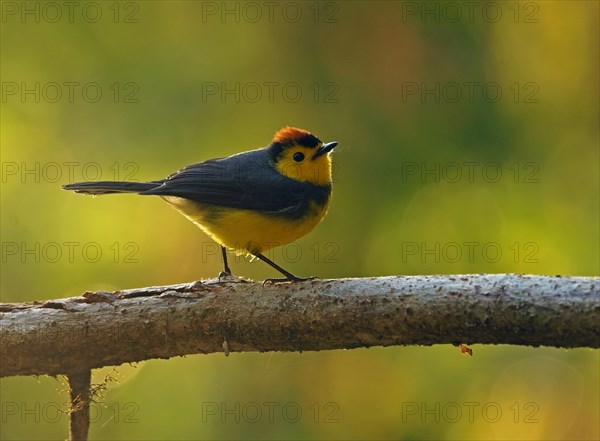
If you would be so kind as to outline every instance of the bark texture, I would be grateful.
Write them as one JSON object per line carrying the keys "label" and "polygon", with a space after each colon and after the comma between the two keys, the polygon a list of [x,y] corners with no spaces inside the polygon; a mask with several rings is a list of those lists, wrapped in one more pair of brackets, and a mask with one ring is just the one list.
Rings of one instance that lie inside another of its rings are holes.
{"label": "bark texture", "polygon": [[87,370],[82,372],[72,373],[68,375],[70,390],[71,409],[70,410],[69,441],[86,441],[88,438],[88,434],[90,423],[90,413],[89,415],[90,404],[91,371]]}
{"label": "bark texture", "polygon": [[482,275],[400,276],[356,279],[317,280],[300,283],[265,285],[259,282],[228,280],[221,283],[215,280],[168,286],[151,287],[110,292],[86,292],[80,297],[19,304],[0,304],[0,376],[69,374],[109,365],[200,353],[258,351],[300,351],[398,345],[426,345],[456,343],[511,344],[515,345],[600,348],[600,278],[498,274]]}

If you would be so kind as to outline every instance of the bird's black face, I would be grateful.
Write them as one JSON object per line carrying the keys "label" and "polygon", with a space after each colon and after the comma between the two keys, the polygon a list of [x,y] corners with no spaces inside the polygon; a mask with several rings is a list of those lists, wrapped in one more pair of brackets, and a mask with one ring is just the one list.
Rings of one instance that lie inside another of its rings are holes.
{"label": "bird's black face", "polygon": [[302,129],[287,127],[277,132],[270,148],[275,168],[280,173],[292,179],[312,183],[316,185],[329,185],[331,181],[331,160],[328,154],[338,143],[334,142],[323,144],[317,137]]}

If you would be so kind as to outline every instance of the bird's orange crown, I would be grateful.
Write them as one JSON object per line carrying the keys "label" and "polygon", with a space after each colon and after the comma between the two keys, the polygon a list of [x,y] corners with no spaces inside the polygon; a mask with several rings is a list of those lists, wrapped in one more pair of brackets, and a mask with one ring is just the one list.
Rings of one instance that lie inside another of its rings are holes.
{"label": "bird's orange crown", "polygon": [[288,126],[279,130],[274,137],[273,142],[286,146],[295,145],[300,145],[310,147],[315,147],[322,142],[316,137],[306,130]]}

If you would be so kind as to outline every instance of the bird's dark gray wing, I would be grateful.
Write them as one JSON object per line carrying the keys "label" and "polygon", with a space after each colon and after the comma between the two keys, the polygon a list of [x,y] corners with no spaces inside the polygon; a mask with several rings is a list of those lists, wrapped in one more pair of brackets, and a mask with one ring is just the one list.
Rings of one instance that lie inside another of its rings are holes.
{"label": "bird's dark gray wing", "polygon": [[269,157],[264,150],[256,150],[225,158],[214,159],[188,166],[164,179],[159,187],[140,193],[146,195],[175,196],[202,203],[225,207],[247,209],[293,217],[304,212],[311,196],[312,185],[293,180],[279,174],[269,164]]}

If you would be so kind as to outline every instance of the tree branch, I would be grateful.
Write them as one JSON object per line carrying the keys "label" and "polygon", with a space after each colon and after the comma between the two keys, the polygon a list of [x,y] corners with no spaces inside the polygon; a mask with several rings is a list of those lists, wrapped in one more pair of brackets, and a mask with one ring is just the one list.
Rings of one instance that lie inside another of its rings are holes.
{"label": "tree branch", "polygon": [[90,399],[91,371],[88,370],[80,372],[68,374],[70,389],[71,410],[70,410],[69,441],[84,441],[88,439],[88,433],[90,422]]}
{"label": "tree branch", "polygon": [[600,347],[600,278],[515,275],[440,275],[352,279],[318,280],[303,283],[266,285],[255,282],[231,279],[221,283],[215,280],[185,284],[107,292],[86,292],[81,297],[20,304],[0,304],[0,376],[22,375],[67,374],[104,366],[197,353],[259,351],[299,351],[397,345],[464,343],[505,344],[565,347]]}

